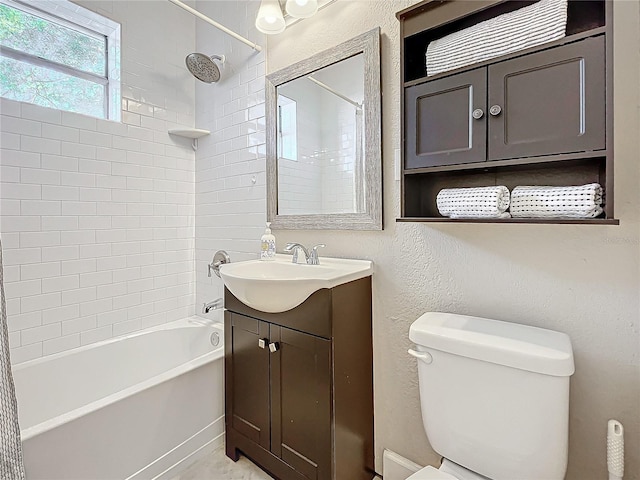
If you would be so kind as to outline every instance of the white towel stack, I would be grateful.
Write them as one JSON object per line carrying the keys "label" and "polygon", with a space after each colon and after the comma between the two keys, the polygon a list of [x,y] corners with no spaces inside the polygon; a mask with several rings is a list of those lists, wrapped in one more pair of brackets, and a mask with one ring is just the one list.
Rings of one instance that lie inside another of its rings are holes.
{"label": "white towel stack", "polygon": [[443,189],[437,195],[436,201],[438,210],[442,216],[453,218],[509,218],[510,214],[505,211],[509,208],[510,199],[509,190],[504,186],[489,186],[487,187],[457,188]]}
{"label": "white towel stack", "polygon": [[429,76],[476,63],[565,37],[567,17],[567,0],[540,0],[539,2],[493,18],[470,27],[453,33],[429,43],[426,54],[426,69]]}
{"label": "white towel stack", "polygon": [[602,188],[598,183],[586,184],[588,185],[555,187],[549,186],[516,186],[511,194],[511,216],[519,218],[595,218],[603,212],[601,205],[603,193]]}

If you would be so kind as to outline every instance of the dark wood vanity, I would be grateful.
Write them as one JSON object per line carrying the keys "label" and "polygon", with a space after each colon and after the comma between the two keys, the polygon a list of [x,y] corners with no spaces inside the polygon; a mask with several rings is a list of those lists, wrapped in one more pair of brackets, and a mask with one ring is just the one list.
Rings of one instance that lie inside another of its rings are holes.
{"label": "dark wood vanity", "polygon": [[[402,132],[403,143],[402,216],[398,221],[618,224],[613,215],[613,129],[612,2],[608,0],[568,0],[566,35],[562,38],[463,67],[430,76],[426,73],[425,56],[429,42],[534,3],[530,1],[481,0],[473,1],[426,0],[398,13],[401,29]],[[604,215],[593,219],[451,219],[440,216],[436,204],[436,195],[442,188],[505,185],[511,190],[518,185],[577,185],[598,182],[605,190]]]}
{"label": "dark wood vanity", "polygon": [[374,475],[373,418],[372,323],[371,276],[331,288],[318,290],[296,308],[280,313],[266,313],[249,308],[225,288],[225,392],[226,454],[235,461],[241,452],[276,478],[282,480],[371,480]]}

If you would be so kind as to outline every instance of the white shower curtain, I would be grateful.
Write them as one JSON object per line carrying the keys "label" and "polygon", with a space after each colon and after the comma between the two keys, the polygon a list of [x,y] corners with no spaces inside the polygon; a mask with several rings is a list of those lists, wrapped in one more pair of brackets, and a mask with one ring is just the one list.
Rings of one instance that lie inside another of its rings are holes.
{"label": "white shower curtain", "polygon": [[11,367],[8,339],[8,335],[2,264],[2,243],[0,238],[0,296],[1,300],[0,311],[0,480],[21,480],[25,478],[21,443],[17,412],[17,405]]}

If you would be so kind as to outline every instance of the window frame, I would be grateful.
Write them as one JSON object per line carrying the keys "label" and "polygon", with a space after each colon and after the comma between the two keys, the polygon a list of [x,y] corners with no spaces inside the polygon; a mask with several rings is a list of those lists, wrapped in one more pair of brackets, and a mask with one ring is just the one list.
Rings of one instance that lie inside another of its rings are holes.
{"label": "window frame", "polygon": [[[297,102],[292,98],[279,94],[277,107],[278,113],[277,123],[278,141],[278,158],[296,162],[298,161],[297,132]],[[289,116],[288,121],[288,125],[292,128],[284,130],[283,126],[283,118],[285,113]],[[287,152],[291,151],[295,154],[291,157],[285,155],[285,141],[288,145]],[[293,110],[293,115],[289,112]]]}
{"label": "window frame", "polygon": [[[32,0],[29,5],[19,0],[0,0],[0,4],[42,18],[47,21],[78,32],[104,41],[105,54],[104,75],[99,75],[35,55],[28,52],[0,45],[0,57],[9,58],[92,82],[104,87],[104,117],[92,117],[108,120],[121,121],[120,55],[120,24],[99,14],[66,0]],[[91,28],[81,25],[80,22],[90,23]],[[73,112],[87,115],[80,112]]]}

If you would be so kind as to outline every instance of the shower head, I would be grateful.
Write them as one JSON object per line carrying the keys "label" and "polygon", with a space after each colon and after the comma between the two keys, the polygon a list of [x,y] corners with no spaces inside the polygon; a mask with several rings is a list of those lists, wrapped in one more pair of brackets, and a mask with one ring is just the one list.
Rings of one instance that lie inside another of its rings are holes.
{"label": "shower head", "polygon": [[186,56],[185,62],[187,67],[191,74],[199,80],[206,83],[214,83],[219,81],[221,75],[219,66],[212,60],[218,60],[224,63],[225,59],[224,55],[214,55],[210,56],[200,53],[192,53]]}

